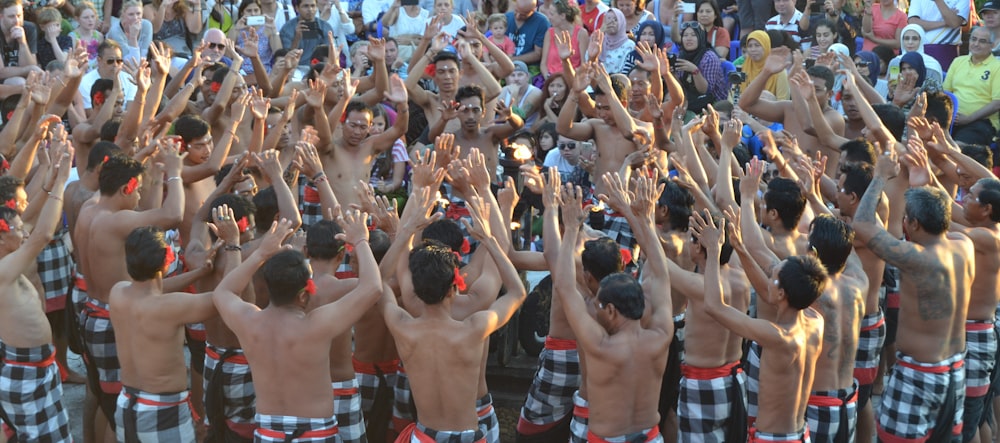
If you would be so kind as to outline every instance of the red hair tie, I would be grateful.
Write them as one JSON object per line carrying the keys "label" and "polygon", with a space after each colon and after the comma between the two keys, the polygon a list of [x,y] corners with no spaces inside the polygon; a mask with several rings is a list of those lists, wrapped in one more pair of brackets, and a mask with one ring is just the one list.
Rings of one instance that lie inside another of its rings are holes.
{"label": "red hair tie", "polygon": [[102,106],[105,102],[106,98],[103,92],[99,91],[94,94],[93,101],[93,103],[94,107],[98,107]]}
{"label": "red hair tie", "polygon": [[463,237],[463,242],[460,248],[461,254],[464,255],[469,254],[471,249],[470,242],[469,244],[468,238]]}
{"label": "red hair tie", "polygon": [[467,286],[463,276],[461,275],[458,266],[454,270],[454,278],[453,283],[459,291],[465,291],[467,288]]}
{"label": "red hair tie", "polygon": [[132,177],[125,186],[124,191],[126,195],[131,195],[138,187],[138,181],[136,177]]}
{"label": "red hair tie", "polygon": [[237,221],[237,225],[241,234],[246,232],[248,228],[248,220],[246,216],[244,216]]}
{"label": "red hair tie", "polygon": [[171,266],[175,259],[175,254],[172,248],[168,247],[166,249],[164,261],[163,265],[163,269],[167,269]]}
{"label": "red hair tie", "polygon": [[10,232],[10,228],[6,220],[0,218],[0,233],[3,233]]}
{"label": "red hair tie", "polygon": [[321,62],[320,61],[318,58],[312,58],[310,61],[310,65],[315,65]]}
{"label": "red hair tie", "polygon": [[10,208],[11,209],[15,209],[16,211],[16,200],[13,198],[4,203],[6,207]]}
{"label": "red hair tie", "polygon": [[631,251],[624,248],[620,250],[623,266],[627,266],[628,264],[632,263],[633,259]]}
{"label": "red hair tie", "polygon": [[210,90],[214,93],[218,93],[221,88],[221,83],[217,82],[212,82],[210,85]]}
{"label": "red hair tie", "polygon": [[304,291],[311,296],[316,294],[316,287],[314,282],[312,278],[308,279],[304,288]]}

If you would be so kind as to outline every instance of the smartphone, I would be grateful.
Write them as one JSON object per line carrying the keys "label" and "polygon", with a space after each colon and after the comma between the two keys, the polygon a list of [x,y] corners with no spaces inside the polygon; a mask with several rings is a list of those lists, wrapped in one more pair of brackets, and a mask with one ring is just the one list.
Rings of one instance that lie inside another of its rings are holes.
{"label": "smartphone", "polygon": [[682,3],[682,12],[685,14],[694,14],[696,10],[696,6],[695,3],[683,2]]}
{"label": "smartphone", "polygon": [[265,17],[263,16],[248,16],[246,22],[248,26],[261,26],[265,24]]}
{"label": "smartphone", "polygon": [[315,20],[310,22],[306,22],[307,31],[303,32],[303,38],[320,38],[321,36],[319,30],[319,25]]}

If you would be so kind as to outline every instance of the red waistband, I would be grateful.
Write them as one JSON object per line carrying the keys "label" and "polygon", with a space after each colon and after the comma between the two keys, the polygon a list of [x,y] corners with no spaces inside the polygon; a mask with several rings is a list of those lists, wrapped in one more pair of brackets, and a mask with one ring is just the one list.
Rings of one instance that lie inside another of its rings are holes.
{"label": "red waistband", "polygon": [[564,339],[555,338],[547,335],[544,345],[546,349],[553,350],[559,350],[564,351],[577,349],[577,344],[576,340]]}
{"label": "red waistband", "polygon": [[[418,428],[415,422],[414,422],[407,425],[395,440],[395,443],[409,443],[415,437],[420,443],[435,443],[435,439],[432,438]],[[483,438],[473,443],[485,443],[487,439]]]}
{"label": "red waistband", "polygon": [[[238,354],[232,355],[226,358],[224,362],[247,365],[249,364],[244,354],[240,353]],[[212,348],[206,345],[205,349],[206,355],[216,360],[220,360],[221,356]]]}
{"label": "red waistband", "polygon": [[851,396],[846,401],[834,396],[816,395],[810,395],[808,401],[808,405],[820,407],[838,407],[847,404],[855,403],[858,397],[858,393],[855,389]]}
{"label": "red waistband", "polygon": [[[658,426],[654,426],[645,432],[647,442],[655,439],[660,433]],[[592,432],[588,430],[588,442],[595,443],[611,443],[611,442],[601,437],[596,435]]]}
{"label": "red waistband", "polygon": [[[681,364],[681,368],[682,374],[685,378],[699,380],[709,380],[723,377],[731,375],[734,367],[738,366],[740,362],[737,361],[723,366],[712,368],[703,368],[692,366],[685,364]],[[742,369],[738,369],[737,372],[742,372]]]}
{"label": "red waistband", "polygon": [[916,365],[900,359],[897,359],[896,363],[904,367],[925,373],[932,373],[937,374],[946,373],[951,370],[961,368],[964,364],[964,360],[960,360],[950,365],[926,366]]}
{"label": "red waistband", "polygon": [[965,325],[966,331],[984,331],[993,329],[994,327],[993,321],[986,321],[968,320]]}
{"label": "red waistband", "polygon": [[22,362],[13,360],[5,359],[3,360],[4,364],[9,365],[15,366],[32,367],[40,368],[47,367],[51,365],[55,362],[56,354],[54,351],[48,357],[41,361],[35,362]]}
{"label": "red waistband", "polygon": [[86,280],[82,277],[75,277],[75,283],[74,283],[77,289],[83,292],[87,292],[87,285]]}
{"label": "red waistband", "polygon": [[[301,439],[322,438],[331,437],[338,434],[339,430],[337,426],[333,426],[332,428],[306,431],[295,439]],[[259,427],[254,431],[264,437],[276,439],[285,439],[288,435],[283,432],[261,427]]]}
{"label": "red waistband", "polygon": [[881,317],[876,323],[870,326],[864,327],[861,328],[861,332],[866,332],[874,330],[884,325],[885,321],[884,317]]}
{"label": "red waistband", "polygon": [[102,307],[97,305],[91,301],[86,301],[85,305],[91,312],[87,314],[92,317],[108,319],[110,318],[110,312],[106,309]]}
{"label": "red waistband", "polygon": [[352,357],[352,361],[355,372],[366,374],[374,375],[378,373],[376,368],[384,374],[393,374],[397,372],[399,367],[399,359],[377,362],[364,362]]}
{"label": "red waistband", "polygon": [[345,397],[352,396],[358,393],[359,390],[356,386],[351,388],[333,388],[333,395],[336,396]]}

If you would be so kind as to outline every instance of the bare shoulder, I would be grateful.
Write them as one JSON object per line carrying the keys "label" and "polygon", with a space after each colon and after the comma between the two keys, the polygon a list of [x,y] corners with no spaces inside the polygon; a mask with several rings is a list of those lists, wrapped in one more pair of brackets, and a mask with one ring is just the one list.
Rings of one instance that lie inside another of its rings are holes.
{"label": "bare shoulder", "polygon": [[959,232],[953,231],[948,233],[946,237],[953,247],[966,251],[972,251],[974,247],[973,240],[974,236],[978,241],[981,235],[985,238],[989,238],[984,234],[990,234],[990,237],[995,237],[996,234],[989,231],[983,228],[974,228],[966,232]]}

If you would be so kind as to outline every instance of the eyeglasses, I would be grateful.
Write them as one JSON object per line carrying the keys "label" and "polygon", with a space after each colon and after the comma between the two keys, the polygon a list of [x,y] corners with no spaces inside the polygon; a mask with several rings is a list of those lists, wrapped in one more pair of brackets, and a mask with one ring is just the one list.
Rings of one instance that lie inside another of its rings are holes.
{"label": "eyeglasses", "polygon": [[118,59],[109,59],[105,60],[105,63],[110,66],[110,65],[114,65],[119,64],[117,65],[123,64],[124,60],[120,58],[116,58]]}
{"label": "eyeglasses", "polygon": [[562,143],[558,144],[559,149],[562,150],[573,150],[577,147],[575,142],[570,142],[568,143]]}
{"label": "eyeglasses", "polygon": [[696,28],[700,26],[700,24],[696,21],[688,21],[690,22],[685,22],[681,24],[681,29],[682,31],[690,28]]}
{"label": "eyeglasses", "polygon": [[223,50],[227,47],[225,43],[208,43],[208,47],[209,49],[218,50]]}
{"label": "eyeglasses", "polygon": [[862,61],[860,60],[855,63],[857,67],[867,67],[869,66],[869,62],[867,61]]}

